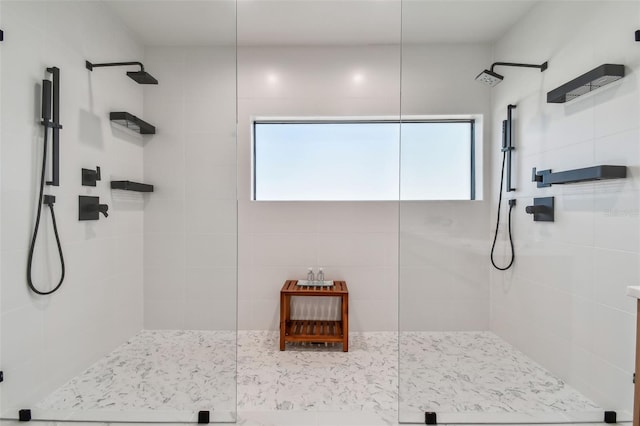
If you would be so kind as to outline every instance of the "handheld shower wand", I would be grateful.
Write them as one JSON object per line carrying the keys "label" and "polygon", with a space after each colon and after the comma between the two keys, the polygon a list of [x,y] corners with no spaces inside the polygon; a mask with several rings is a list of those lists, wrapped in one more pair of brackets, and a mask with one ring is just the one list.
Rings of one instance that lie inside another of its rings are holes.
{"label": "handheld shower wand", "polygon": [[[47,184],[58,186],[58,169],[59,156],[57,150],[58,131],[63,127],[58,123],[59,117],[59,69],[56,67],[47,68],[48,72],[53,74],[53,88],[51,80],[43,80],[42,91],[42,120],[41,124],[44,126],[43,157],[38,197],[36,218],[28,255],[27,270],[27,282],[30,290],[39,295],[48,295],[54,293],[60,288],[65,277],[65,264],[54,211],[55,196],[51,195],[44,195],[45,175],[47,159],[47,146],[49,129],[52,129],[54,139],[52,177],[52,181],[47,182]],[[61,266],[61,276],[57,285],[52,290],[41,290],[37,289],[33,282],[32,275],[32,265],[35,246],[40,223],[42,208],[43,203],[48,205],[51,213],[53,228],[56,240]],[[52,103],[53,105],[53,121],[51,121],[52,117]]]}
{"label": "handheld shower wand", "polygon": [[509,262],[505,267],[501,267],[496,264],[494,259],[494,255],[498,234],[498,230],[500,223],[500,214],[504,182],[505,168],[505,163],[507,163],[507,193],[515,190],[511,185],[511,153],[514,149],[513,145],[512,122],[512,111],[517,106],[509,104],[507,108],[507,119],[503,123],[503,141],[501,150],[503,154],[502,161],[501,174],[498,203],[496,228],[490,254],[490,259],[494,268],[503,271],[508,270],[513,264],[515,260],[515,254],[512,233],[511,221],[513,208],[516,203],[515,199],[509,199],[508,224],[508,234],[511,253],[511,257]]}

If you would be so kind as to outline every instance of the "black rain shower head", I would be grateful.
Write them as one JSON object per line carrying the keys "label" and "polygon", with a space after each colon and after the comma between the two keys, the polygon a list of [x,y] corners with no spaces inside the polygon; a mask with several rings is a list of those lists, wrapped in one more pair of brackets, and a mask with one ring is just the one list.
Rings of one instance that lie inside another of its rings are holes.
{"label": "black rain shower head", "polygon": [[93,64],[86,60],[86,68],[91,71],[93,71],[93,68],[99,67],[103,67],[126,66],[135,65],[140,66],[140,71],[130,71],[126,73],[128,76],[139,84],[158,84],[158,82],[155,78],[145,71],[142,63],[137,61],[131,62],[121,62],[107,63]]}
{"label": "black rain shower head", "polygon": [[137,71],[135,72],[131,71],[126,73],[128,76],[135,81],[140,84],[158,84],[158,81],[152,76],[148,73],[144,71]]}
{"label": "black rain shower head", "polygon": [[491,66],[490,70],[485,70],[476,76],[476,80],[483,83],[493,87],[503,81],[503,76],[494,72],[494,66],[510,66],[517,67],[538,68],[542,72],[546,70],[548,66],[548,62],[544,62],[544,63],[540,65],[524,64],[516,63],[500,62],[496,62]]}
{"label": "black rain shower head", "polygon": [[493,87],[500,83],[503,79],[503,76],[489,70],[485,70],[478,75],[475,79],[478,81]]}

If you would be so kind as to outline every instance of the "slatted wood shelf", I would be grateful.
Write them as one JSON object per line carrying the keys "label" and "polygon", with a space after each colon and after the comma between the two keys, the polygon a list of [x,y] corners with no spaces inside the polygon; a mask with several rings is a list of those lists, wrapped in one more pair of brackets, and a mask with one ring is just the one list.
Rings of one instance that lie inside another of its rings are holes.
{"label": "slatted wood shelf", "polygon": [[303,320],[291,320],[286,323],[286,340],[293,342],[313,342],[320,343],[322,342],[341,343],[344,338],[342,327],[342,321]]}
{"label": "slatted wood shelf", "polygon": [[[297,280],[287,280],[281,289],[280,312],[280,350],[285,350],[286,342],[342,343],[344,353],[348,351],[348,289],[345,281],[334,281],[334,286],[299,286]],[[291,320],[291,300],[292,296],[308,296],[339,297],[341,301],[341,319],[337,321],[303,319]]]}

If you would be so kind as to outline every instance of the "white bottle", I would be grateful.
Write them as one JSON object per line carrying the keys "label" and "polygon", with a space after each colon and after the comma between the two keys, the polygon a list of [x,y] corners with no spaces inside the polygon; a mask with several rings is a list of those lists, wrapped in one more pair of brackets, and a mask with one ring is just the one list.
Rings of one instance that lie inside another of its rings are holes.
{"label": "white bottle", "polygon": [[308,270],[307,276],[307,280],[309,285],[312,284],[315,279],[312,267],[309,267]]}
{"label": "white bottle", "polygon": [[324,278],[324,274],[323,269],[324,268],[320,267],[317,274],[317,281],[318,281],[322,284],[323,284]]}

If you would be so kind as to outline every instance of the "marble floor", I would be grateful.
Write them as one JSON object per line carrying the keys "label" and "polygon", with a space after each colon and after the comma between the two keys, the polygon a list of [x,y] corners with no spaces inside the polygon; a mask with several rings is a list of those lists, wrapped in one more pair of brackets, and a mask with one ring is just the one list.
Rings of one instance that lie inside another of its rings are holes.
{"label": "marble floor", "polygon": [[[395,424],[399,411],[420,413],[426,411],[461,413],[577,412],[598,410],[598,406],[492,333],[488,332],[410,332],[398,334],[391,332],[351,333],[350,352],[344,353],[339,345],[289,345],[284,353],[278,350],[278,332],[244,331],[236,332],[202,331],[162,331],[143,331],[42,400],[36,407],[47,410],[181,410],[194,412],[200,410],[234,410],[236,405],[239,412],[278,412],[369,413],[382,420],[383,424]],[[236,350],[237,354],[237,395],[235,375]]]}

